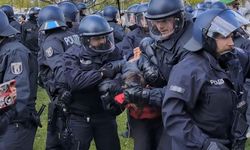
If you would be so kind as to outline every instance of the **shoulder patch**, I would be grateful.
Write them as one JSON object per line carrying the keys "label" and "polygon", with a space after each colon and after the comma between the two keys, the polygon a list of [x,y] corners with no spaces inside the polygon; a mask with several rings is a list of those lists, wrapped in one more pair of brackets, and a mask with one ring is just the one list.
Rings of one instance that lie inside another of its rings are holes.
{"label": "shoulder patch", "polygon": [[181,87],[175,85],[171,85],[169,89],[171,91],[172,91],[183,94],[185,91],[185,89]]}
{"label": "shoulder patch", "polygon": [[54,54],[52,47],[49,47],[49,48],[45,50],[46,56],[47,57],[49,57],[53,56],[53,52]]}
{"label": "shoulder patch", "polygon": [[11,73],[17,75],[21,74],[23,70],[22,63],[23,62],[14,62],[16,63],[11,63]]}

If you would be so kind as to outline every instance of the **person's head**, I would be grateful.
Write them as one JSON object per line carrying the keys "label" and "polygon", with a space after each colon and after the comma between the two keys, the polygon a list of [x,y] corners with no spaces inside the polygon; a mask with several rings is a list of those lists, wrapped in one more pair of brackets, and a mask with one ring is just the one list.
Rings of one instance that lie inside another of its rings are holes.
{"label": "person's head", "polygon": [[108,21],[112,21],[117,22],[117,18],[119,18],[119,16],[118,9],[116,7],[112,6],[106,6],[103,11],[103,17]]}
{"label": "person's head", "polygon": [[79,13],[81,16],[85,16],[86,14],[87,7],[85,3],[84,3],[81,2],[77,4],[77,7],[79,11]]}
{"label": "person's head", "polygon": [[38,17],[38,24],[40,27],[40,31],[46,31],[55,29],[65,27],[67,27],[66,24],[64,15],[62,11],[59,7],[52,5],[48,5],[40,10]]}
{"label": "person's head", "polygon": [[1,19],[0,24],[0,43],[4,38],[12,36],[20,32],[18,31],[10,25],[8,19],[6,15],[3,11],[0,10],[0,21]]}
{"label": "person's head", "polygon": [[79,35],[81,39],[81,41],[85,48],[92,51],[96,53],[107,53],[112,52],[115,48],[113,33],[113,30],[108,23],[103,17],[96,15],[88,15],[90,16],[86,16],[80,23],[79,28]]}
{"label": "person's head", "polygon": [[38,7],[33,7],[29,10],[28,15],[30,20],[36,20],[38,16],[39,12],[41,9]]}
{"label": "person's head", "polygon": [[177,33],[183,29],[184,23],[184,13],[183,15],[184,8],[184,4],[182,0],[174,0],[176,1],[168,0],[151,0],[149,4],[147,12],[145,17],[148,21],[150,32],[151,37],[158,41],[159,39],[160,41],[165,40],[171,38],[171,36]]}
{"label": "person's head", "polygon": [[127,8],[127,9],[125,13],[125,24],[127,27],[132,26],[136,24],[136,20],[135,15],[137,12],[137,7],[141,4],[133,4],[131,5]]}
{"label": "person's head", "polygon": [[202,49],[202,48],[207,51],[214,55],[220,55],[228,51],[231,51],[234,45],[232,38],[233,32],[239,28],[243,25],[249,23],[247,20],[235,12],[229,9],[211,9],[198,16],[194,24],[193,29],[193,37],[185,44],[184,48],[190,51],[198,51]]}
{"label": "person's head", "polygon": [[73,23],[79,22],[79,12],[76,6],[71,2],[66,1],[59,3],[58,6],[63,12],[65,19],[66,22],[69,28],[71,28],[73,25]]}
{"label": "person's head", "polygon": [[9,19],[15,18],[14,17],[14,11],[12,7],[13,6],[7,5],[2,5],[0,8],[6,15],[8,18]]}
{"label": "person's head", "polygon": [[137,26],[147,29],[148,29],[148,26],[147,21],[145,17],[145,13],[147,12],[148,7],[148,3],[142,3],[144,4],[140,4],[137,8],[135,16],[136,20],[135,19]]}
{"label": "person's head", "polygon": [[22,24],[26,21],[26,16],[23,14],[18,17],[18,21],[21,25]]}

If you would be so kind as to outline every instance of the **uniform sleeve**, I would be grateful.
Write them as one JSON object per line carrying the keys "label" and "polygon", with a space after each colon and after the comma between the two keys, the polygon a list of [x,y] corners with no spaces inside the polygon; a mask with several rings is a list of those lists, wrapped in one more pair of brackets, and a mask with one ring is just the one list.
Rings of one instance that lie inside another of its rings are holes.
{"label": "uniform sleeve", "polygon": [[126,35],[121,42],[117,43],[117,47],[121,50],[122,50],[124,55],[131,55],[129,54],[133,53],[133,48],[132,39],[127,35]]}
{"label": "uniform sleeve", "polygon": [[195,107],[198,95],[203,83],[197,77],[199,74],[198,70],[193,73],[185,67],[175,67],[171,72],[168,84],[166,88],[165,95],[162,106],[162,111],[164,127],[175,142],[173,143],[180,143],[186,147],[193,149],[201,149],[204,142],[208,137],[207,135],[202,132],[200,128],[196,126],[190,115],[187,110],[190,110]]}
{"label": "uniform sleeve", "polygon": [[118,41],[122,41],[123,37],[124,39],[125,34],[122,27],[117,25],[114,30],[114,38],[118,40]]}
{"label": "uniform sleeve", "polygon": [[17,111],[18,113],[24,111],[27,107],[27,106],[32,94],[31,91],[31,87],[34,87],[29,85],[33,84],[37,84],[35,83],[31,83],[30,74],[31,71],[29,65],[29,55],[26,51],[25,53],[26,50],[16,50],[9,54],[8,59],[5,59],[9,62],[5,63],[7,66],[4,75],[3,82],[5,82],[14,79],[16,80],[17,97],[16,99],[17,103],[16,105]]}
{"label": "uniform sleeve", "polygon": [[72,91],[73,90],[79,90],[81,89],[93,87],[100,83],[102,81],[102,77],[100,72],[97,70],[85,70],[85,69],[80,67],[79,60],[79,58],[71,53],[72,52],[67,52],[64,54],[64,58],[65,64],[64,63],[65,71],[66,80]]}
{"label": "uniform sleeve", "polygon": [[65,79],[63,71],[63,63],[64,65],[63,57],[64,51],[65,51],[63,47],[61,42],[55,38],[51,40],[46,40],[43,45],[43,52],[46,59],[47,64],[50,68],[53,73],[55,81],[55,87],[58,88],[63,88],[65,83]]}

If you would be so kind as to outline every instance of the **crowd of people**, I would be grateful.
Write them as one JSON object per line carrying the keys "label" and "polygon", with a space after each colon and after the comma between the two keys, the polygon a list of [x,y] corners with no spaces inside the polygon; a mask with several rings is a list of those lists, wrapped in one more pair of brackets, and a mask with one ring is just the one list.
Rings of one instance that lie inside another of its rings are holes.
{"label": "crowd of people", "polygon": [[37,128],[41,126],[40,117],[43,109],[36,111],[37,87],[44,88],[50,99],[48,106],[48,124],[46,139],[46,150],[88,150],[93,139],[97,150],[121,150],[116,117],[126,110],[127,114],[127,130],[123,135],[133,139],[134,150],[244,150],[250,123],[250,111],[248,107],[250,99],[250,42],[247,27],[250,22],[239,12],[239,0],[223,0],[214,2],[206,1],[193,6],[187,4],[182,0],[152,0],[148,2],[133,4],[122,14],[115,6],[107,6],[101,11],[97,11],[91,15],[87,13],[88,6],[84,3],[74,3],[70,1],[63,1],[55,5],[49,5],[42,8],[36,7],[29,8],[28,15],[16,20],[12,5],[1,5],[0,11],[0,84],[14,79],[16,83],[16,104],[0,110],[0,150],[32,150]]}

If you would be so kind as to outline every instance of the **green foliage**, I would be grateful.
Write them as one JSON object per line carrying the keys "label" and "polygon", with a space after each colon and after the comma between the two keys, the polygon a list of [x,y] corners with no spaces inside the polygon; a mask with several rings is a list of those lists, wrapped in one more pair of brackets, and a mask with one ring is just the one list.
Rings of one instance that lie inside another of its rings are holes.
{"label": "green foliage", "polygon": [[186,0],[186,3],[192,5],[194,5],[198,3],[203,2],[203,0]]}

